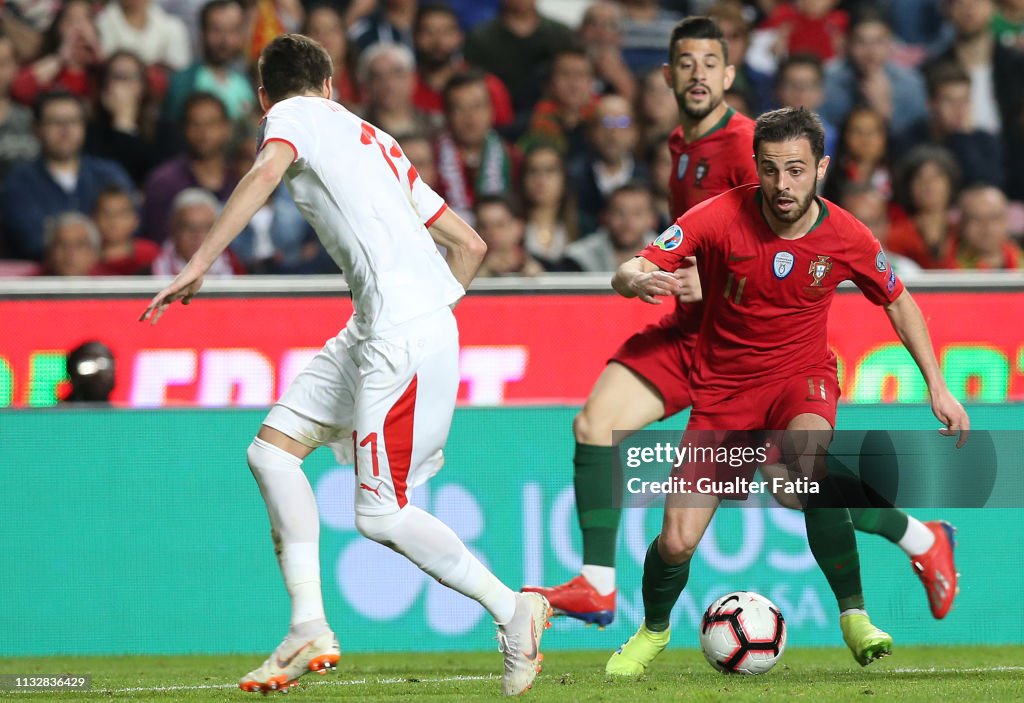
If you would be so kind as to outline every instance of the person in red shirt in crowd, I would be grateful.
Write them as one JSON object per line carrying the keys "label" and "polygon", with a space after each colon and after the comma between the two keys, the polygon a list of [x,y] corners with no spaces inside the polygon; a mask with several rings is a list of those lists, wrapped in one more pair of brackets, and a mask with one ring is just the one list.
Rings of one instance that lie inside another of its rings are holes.
{"label": "person in red shirt in crowd", "polygon": [[328,4],[316,4],[306,14],[302,32],[324,46],[331,58],[334,71],[332,83],[332,99],[350,108],[360,102],[359,90],[354,77],[354,67],[343,16],[336,6]]}
{"label": "person in red shirt in crowd", "polygon": [[894,189],[895,203],[887,247],[893,252],[909,258],[923,268],[941,268],[955,231],[952,216],[952,210],[960,183],[960,172],[953,155],[943,147],[932,145],[922,145],[912,150],[898,166]]}
{"label": "person in red shirt in crowd", "polygon": [[[439,116],[443,114],[443,90],[450,77],[470,67],[461,54],[466,38],[459,25],[457,13],[448,5],[433,3],[420,6],[413,28],[413,40],[417,63],[416,84],[413,100],[415,107],[426,113]],[[485,80],[490,99],[496,127],[506,127],[514,121],[515,114],[508,91],[500,79],[492,73],[485,73]]]}
{"label": "person in red shirt in crowd", "polygon": [[578,46],[568,46],[557,51],[552,60],[551,75],[548,82],[547,97],[537,103],[531,116],[527,132],[519,142],[520,149],[525,152],[538,143],[551,143],[558,147],[570,162],[584,156],[587,150],[586,137],[587,128],[596,111],[597,99],[593,92],[594,75],[590,60],[585,50]]}
{"label": "person in red shirt in crowd", "polygon": [[97,88],[96,72],[103,61],[104,55],[93,19],[92,6],[88,0],[67,0],[61,7],[44,39],[40,58],[20,70],[11,87],[11,97],[22,104],[32,104],[41,93],[56,88],[62,88],[79,97],[89,100],[94,98]]}
{"label": "person in red shirt in crowd", "polygon": [[845,46],[845,37],[849,23],[849,16],[845,11],[837,9],[838,0],[793,0],[792,3],[785,2],[778,4],[762,24],[761,29],[775,29],[779,32],[778,45],[782,54],[808,53],[817,56],[824,62],[842,53]]}
{"label": "person in red shirt in crowd", "polygon": [[109,186],[100,192],[93,209],[92,217],[100,236],[101,244],[101,259],[96,271],[96,275],[135,275],[145,273],[160,252],[160,246],[151,240],[133,237],[140,221],[132,196],[129,192],[118,186]]}
{"label": "person in red shirt in crowd", "polygon": [[[709,446],[709,433],[716,433],[715,446],[757,446],[732,443],[758,431],[780,432],[784,463],[794,474],[818,481],[824,473],[824,458],[834,431],[839,392],[836,358],[828,343],[828,315],[838,284],[851,279],[872,303],[884,307],[894,329],[918,365],[928,388],[933,413],[949,435],[958,435],[957,448],[967,440],[970,418],[946,386],[921,311],[896,275],[869,229],[835,204],[815,196],[830,160],[824,154],[824,131],[818,116],[801,108],[784,108],[759,116],[753,138],[759,183],[738,187],[689,210],[638,256],[620,266],[611,284],[621,296],[659,304],[659,296],[677,295],[683,287],[674,272],[692,266],[690,257],[696,257],[704,291],[705,308],[688,384],[694,404],[681,446]],[[670,614],[688,580],[690,560],[722,499],[746,499],[743,482],[752,479],[757,460],[736,468],[730,463],[679,461],[672,475],[697,489],[667,495],[661,532],[647,551],[642,590],[646,618],[637,633],[610,658],[605,673],[632,676],[642,674],[668,643]],[[821,496],[803,504],[809,547],[837,599],[843,639],[862,667],[892,652],[892,638],[871,623],[865,610],[854,525],[831,479],[817,483]],[[737,482],[741,487],[700,489],[701,478]],[[793,434],[805,442],[797,449]]]}
{"label": "person in red shirt in crowd", "polygon": [[1015,270],[1024,268],[1024,254],[1010,237],[1007,199],[1003,192],[994,186],[986,184],[974,184],[962,190],[959,197],[960,220],[958,234],[953,240],[943,264],[945,268],[980,270]]}

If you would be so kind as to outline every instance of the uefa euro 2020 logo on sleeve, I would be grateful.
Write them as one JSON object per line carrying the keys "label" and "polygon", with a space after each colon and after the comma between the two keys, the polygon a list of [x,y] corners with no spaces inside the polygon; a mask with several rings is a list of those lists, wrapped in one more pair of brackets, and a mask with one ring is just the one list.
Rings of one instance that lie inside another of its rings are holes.
{"label": "uefa euro 2020 logo on sleeve", "polygon": [[666,230],[655,240],[654,245],[659,248],[665,251],[671,251],[679,247],[683,240],[683,232],[681,228],[678,224],[674,224]]}

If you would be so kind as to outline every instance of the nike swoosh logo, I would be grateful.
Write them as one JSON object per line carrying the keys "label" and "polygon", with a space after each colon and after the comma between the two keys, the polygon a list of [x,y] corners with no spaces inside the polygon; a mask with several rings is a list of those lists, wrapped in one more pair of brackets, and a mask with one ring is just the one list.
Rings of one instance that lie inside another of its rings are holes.
{"label": "nike swoosh logo", "polygon": [[277,666],[283,669],[288,667],[298,655],[310,646],[312,642],[308,642],[299,648],[290,656],[287,659],[283,660],[278,656],[276,659]]}
{"label": "nike swoosh logo", "polygon": [[538,654],[536,631],[536,622],[531,616],[531,626],[530,639],[532,647],[532,652],[523,651],[523,656],[530,661],[536,661]]}
{"label": "nike swoosh logo", "polygon": [[738,256],[730,253],[728,260],[731,262],[737,262],[744,261],[756,258],[756,255],[744,256]]}

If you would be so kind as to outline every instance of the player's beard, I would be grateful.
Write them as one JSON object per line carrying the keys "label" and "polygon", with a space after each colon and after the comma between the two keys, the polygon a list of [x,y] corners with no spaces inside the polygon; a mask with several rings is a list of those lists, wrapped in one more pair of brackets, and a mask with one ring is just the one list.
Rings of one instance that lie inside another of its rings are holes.
{"label": "player's beard", "polygon": [[696,122],[704,118],[716,109],[723,102],[723,94],[715,95],[708,88],[709,98],[707,105],[703,107],[694,107],[688,104],[686,92],[676,94],[676,98],[677,104],[681,112],[688,118]]}
{"label": "player's beard", "polygon": [[788,211],[783,211],[778,208],[775,199],[779,195],[773,196],[770,203],[770,207],[772,214],[777,220],[788,224],[799,221],[808,211],[814,201],[817,190],[817,179],[815,179],[814,185],[804,198],[796,200],[791,193],[787,197],[796,201],[796,206]]}

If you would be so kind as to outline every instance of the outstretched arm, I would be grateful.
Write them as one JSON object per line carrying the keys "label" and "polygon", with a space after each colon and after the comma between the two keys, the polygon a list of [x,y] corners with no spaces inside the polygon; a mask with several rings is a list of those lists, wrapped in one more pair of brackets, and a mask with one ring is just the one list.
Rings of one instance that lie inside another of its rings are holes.
{"label": "outstretched arm", "polygon": [[291,146],[280,141],[269,141],[259,154],[251,169],[239,182],[199,249],[185,267],[170,284],[155,296],[140,318],[141,322],[149,318],[154,325],[170,305],[178,300],[187,305],[201,287],[204,274],[245,227],[254,214],[262,207],[277,187],[296,155]]}
{"label": "outstretched arm", "polygon": [[958,434],[957,448],[961,447],[967,441],[970,425],[968,416],[962,405],[952,395],[948,389],[934,353],[926,323],[916,303],[908,291],[904,290],[899,296],[885,308],[895,331],[916,362],[927,384],[933,413],[947,428],[941,432],[947,435]]}
{"label": "outstretched arm", "polygon": [[657,265],[645,258],[637,256],[620,265],[612,279],[612,286],[615,291],[624,297],[629,298],[639,297],[642,301],[652,304],[662,304],[657,296],[679,295],[682,291],[682,286],[679,278],[670,273],[661,270]]}
{"label": "outstretched arm", "polygon": [[450,208],[446,208],[429,227],[429,231],[435,243],[446,249],[446,260],[453,274],[462,286],[467,289],[475,276],[486,254],[487,246],[474,229]]}

